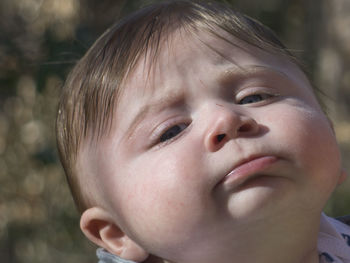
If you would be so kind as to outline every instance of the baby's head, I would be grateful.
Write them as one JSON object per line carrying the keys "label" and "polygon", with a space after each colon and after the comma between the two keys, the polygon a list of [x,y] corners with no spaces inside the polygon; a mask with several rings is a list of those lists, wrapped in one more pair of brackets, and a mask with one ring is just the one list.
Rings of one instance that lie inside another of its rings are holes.
{"label": "baby's head", "polygon": [[[341,171],[340,156],[331,125],[318,103],[310,84],[294,58],[271,31],[256,21],[220,5],[197,3],[190,1],[173,1],[150,6],[126,18],[103,34],[72,71],[66,82],[58,111],[57,128],[59,152],[75,201],[82,214],[81,227],[89,239],[113,253],[137,261],[142,261],[150,254],[175,262],[225,262],[234,257],[245,263],[250,257],[257,258],[274,242],[275,233],[306,231],[315,226],[324,205],[337,184],[345,178]],[[262,245],[255,237],[267,233],[274,235],[264,235],[265,241]],[[247,242],[255,249],[246,254]]]}

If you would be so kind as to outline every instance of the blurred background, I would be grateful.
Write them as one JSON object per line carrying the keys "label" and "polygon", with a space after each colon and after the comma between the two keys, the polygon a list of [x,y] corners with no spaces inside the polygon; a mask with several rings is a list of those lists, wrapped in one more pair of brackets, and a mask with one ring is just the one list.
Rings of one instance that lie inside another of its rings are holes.
{"label": "blurred background", "polygon": [[[120,17],[141,6],[156,1],[88,0],[0,0],[0,169],[0,261],[5,263],[96,262],[94,254],[95,247],[85,240],[79,229],[79,218],[70,195],[57,155],[55,146],[54,123],[57,102],[64,79],[74,64],[102,32]],[[350,173],[350,135],[350,0],[269,0],[259,1],[233,0],[229,2],[240,10],[270,26],[305,63],[309,69],[314,83],[326,94],[323,98],[327,106],[328,113],[334,122],[336,132],[342,151],[346,170]],[[326,208],[328,214],[334,216],[350,214],[350,179],[338,189]]]}

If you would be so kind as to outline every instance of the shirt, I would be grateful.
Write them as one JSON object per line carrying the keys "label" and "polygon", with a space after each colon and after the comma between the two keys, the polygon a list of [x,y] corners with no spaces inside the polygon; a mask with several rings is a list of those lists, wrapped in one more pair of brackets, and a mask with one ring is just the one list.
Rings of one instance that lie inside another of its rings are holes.
{"label": "shirt", "polygon": [[350,263],[350,227],[340,221],[322,214],[319,234],[318,239],[318,249],[320,257],[320,263],[327,263],[331,262],[336,263]]}

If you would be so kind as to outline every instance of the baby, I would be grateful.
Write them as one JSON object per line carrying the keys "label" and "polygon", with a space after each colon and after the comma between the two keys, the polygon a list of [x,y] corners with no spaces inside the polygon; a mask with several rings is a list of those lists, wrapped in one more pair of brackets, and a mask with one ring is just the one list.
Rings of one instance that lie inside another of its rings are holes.
{"label": "baby", "polygon": [[75,67],[67,79],[59,106],[57,121],[57,138],[60,155],[75,201],[81,213],[81,229],[88,239],[101,247],[97,252],[101,262],[252,263],[289,263],[350,262],[350,230],[348,226],[323,214],[322,210],[333,191],[346,177],[331,122],[325,115],[306,76],[296,60],[271,31],[258,22],[219,4],[188,1],[172,1],[153,5],[132,14],[104,33]]}

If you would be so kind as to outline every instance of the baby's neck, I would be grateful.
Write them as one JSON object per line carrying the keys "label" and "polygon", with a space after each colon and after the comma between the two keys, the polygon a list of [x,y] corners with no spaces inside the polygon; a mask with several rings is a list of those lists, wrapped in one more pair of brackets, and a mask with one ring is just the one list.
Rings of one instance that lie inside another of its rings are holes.
{"label": "baby's neck", "polygon": [[271,263],[318,263],[319,259],[317,247],[317,241],[319,230],[319,220],[316,215],[314,218],[299,219],[297,218],[286,218],[282,215],[281,218],[266,223],[264,222],[258,223],[254,226],[250,227],[248,231],[240,233],[243,242],[239,243],[235,242],[234,246],[231,249],[232,253],[226,261],[219,261],[223,263],[248,262]]}
{"label": "baby's neck", "polygon": [[[319,229],[319,221],[316,216],[313,218],[308,218],[299,220],[295,218],[292,220],[283,220],[283,216],[277,220],[278,224],[265,224],[263,221],[261,225],[257,224],[246,229],[232,238],[233,242],[227,242],[228,245],[214,255],[206,261],[194,262],[175,262],[178,263],[210,263],[214,262],[227,263],[245,262],[274,263],[318,263],[319,259],[317,247],[317,240]],[[163,260],[162,263],[171,263]],[[241,243],[236,241],[241,239]]]}

